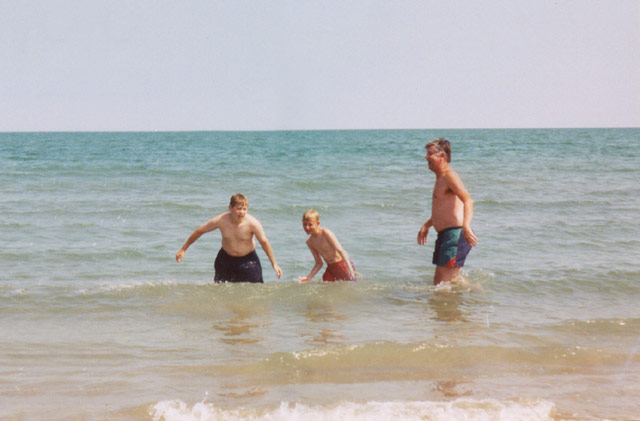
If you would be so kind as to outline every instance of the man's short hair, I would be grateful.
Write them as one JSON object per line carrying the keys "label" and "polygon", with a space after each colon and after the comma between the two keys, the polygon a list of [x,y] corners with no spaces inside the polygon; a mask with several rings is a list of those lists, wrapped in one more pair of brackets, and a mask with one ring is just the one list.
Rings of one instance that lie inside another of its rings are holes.
{"label": "man's short hair", "polygon": [[247,198],[247,197],[242,194],[239,193],[232,196],[231,195],[230,203],[230,207],[234,207],[239,204],[249,206],[249,202]]}
{"label": "man's short hair", "polygon": [[445,152],[447,159],[446,157],[447,162],[451,162],[451,144],[446,138],[440,138],[427,143],[425,147],[427,149],[432,146],[434,146],[437,152]]}

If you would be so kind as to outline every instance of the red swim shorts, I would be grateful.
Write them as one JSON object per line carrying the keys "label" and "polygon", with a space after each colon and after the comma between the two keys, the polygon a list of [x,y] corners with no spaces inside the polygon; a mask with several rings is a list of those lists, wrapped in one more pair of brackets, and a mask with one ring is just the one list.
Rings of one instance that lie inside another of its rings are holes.
{"label": "red swim shorts", "polygon": [[[327,268],[322,277],[323,281],[333,282],[336,281],[355,281],[355,273],[353,277],[345,260],[340,261],[329,264]],[[351,263],[355,270],[355,265],[354,267],[352,261]]]}

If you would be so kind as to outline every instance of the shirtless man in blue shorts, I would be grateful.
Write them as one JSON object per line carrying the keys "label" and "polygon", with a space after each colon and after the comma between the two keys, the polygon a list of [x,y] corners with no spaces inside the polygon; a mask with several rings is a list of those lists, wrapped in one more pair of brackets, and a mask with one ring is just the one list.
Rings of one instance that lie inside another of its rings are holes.
{"label": "shirtless man in blue shorts", "polygon": [[228,212],[217,216],[197,228],[177,253],[176,257],[177,263],[181,261],[188,247],[202,235],[213,230],[220,229],[222,236],[222,246],[215,260],[215,282],[240,282],[263,283],[261,263],[255,250],[254,235],[267,255],[278,278],[282,276],[282,271],[276,262],[273,251],[261,225],[257,219],[247,213],[249,203],[247,198],[241,194],[231,196]]}
{"label": "shirtless man in blue shorts", "polygon": [[459,275],[469,250],[478,244],[478,240],[471,229],[471,222],[473,215],[473,201],[464,186],[460,177],[449,165],[451,158],[451,146],[448,140],[441,138],[426,144],[427,153],[425,157],[428,162],[429,168],[436,176],[432,200],[432,213],[430,218],[421,226],[417,238],[418,245],[426,244],[429,229],[433,227],[438,232],[433,259],[436,269],[434,277],[434,284],[455,281]]}

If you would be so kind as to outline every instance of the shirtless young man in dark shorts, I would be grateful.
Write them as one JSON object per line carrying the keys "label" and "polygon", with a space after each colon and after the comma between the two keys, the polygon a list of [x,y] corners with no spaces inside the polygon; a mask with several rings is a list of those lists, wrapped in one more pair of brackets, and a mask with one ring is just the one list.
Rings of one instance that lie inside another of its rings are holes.
{"label": "shirtless young man in dark shorts", "polygon": [[433,226],[438,233],[433,260],[436,267],[434,278],[434,284],[455,281],[459,275],[469,250],[478,244],[478,240],[471,229],[471,222],[473,215],[473,202],[460,177],[449,165],[451,158],[451,145],[446,139],[442,138],[430,142],[426,145],[427,153],[425,157],[428,162],[429,169],[436,174],[436,179],[433,192],[431,217],[420,228],[417,238],[418,244],[422,245],[426,243],[429,229]]}
{"label": "shirtless young man in dark shorts", "polygon": [[222,246],[215,260],[215,282],[240,282],[263,283],[262,270],[259,258],[255,251],[254,235],[267,255],[278,278],[282,276],[282,271],[276,262],[273,251],[261,225],[257,219],[247,213],[249,203],[247,198],[241,194],[237,194],[231,197],[228,212],[215,217],[196,229],[176,255],[177,263],[181,261],[188,247],[202,235],[213,230],[220,229],[222,236]]}

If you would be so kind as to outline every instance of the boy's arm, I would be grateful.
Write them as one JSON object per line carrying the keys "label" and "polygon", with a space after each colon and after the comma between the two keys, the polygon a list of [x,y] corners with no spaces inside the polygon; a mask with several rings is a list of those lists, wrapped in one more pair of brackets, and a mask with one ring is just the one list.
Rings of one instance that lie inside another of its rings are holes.
{"label": "boy's arm", "polygon": [[356,273],[355,269],[352,264],[351,260],[347,252],[342,248],[338,248],[338,252],[346,263],[350,271],[350,274],[352,278],[356,278]]}
{"label": "boy's arm", "polygon": [[330,243],[346,263],[350,271],[351,276],[355,277],[356,275],[355,269],[352,265],[350,257],[346,251],[341,245],[339,241],[333,232],[327,229],[325,229],[328,234],[328,238]]}
{"label": "boy's arm", "polygon": [[470,195],[466,189],[459,175],[453,171],[449,171],[444,177],[447,185],[463,203],[463,231],[465,239],[470,246],[474,247],[478,244],[478,240],[471,228],[471,221],[473,217],[474,209],[474,203]]}
{"label": "boy's arm", "polygon": [[212,231],[219,228],[220,223],[221,215],[218,216],[213,218],[202,225],[195,230],[187,240],[182,247],[176,254],[176,261],[180,263],[184,255],[189,246],[196,241],[199,237],[205,233]]}
{"label": "boy's arm", "polygon": [[433,225],[430,217],[421,227],[418,234],[417,239],[417,241],[419,245],[423,245],[426,243],[429,229],[430,229],[432,225]]}
{"label": "boy's arm", "polygon": [[257,239],[260,244],[267,255],[272,266],[277,276],[279,280],[282,275],[282,271],[275,259],[274,254],[272,248],[260,223],[257,219],[254,219],[253,225],[253,232]]}
{"label": "boy's arm", "polygon": [[309,274],[305,277],[299,280],[300,282],[305,283],[310,281],[318,272],[323,266],[323,262],[321,257],[317,250],[315,250],[307,241],[307,246],[308,246],[315,260],[315,264]]}

